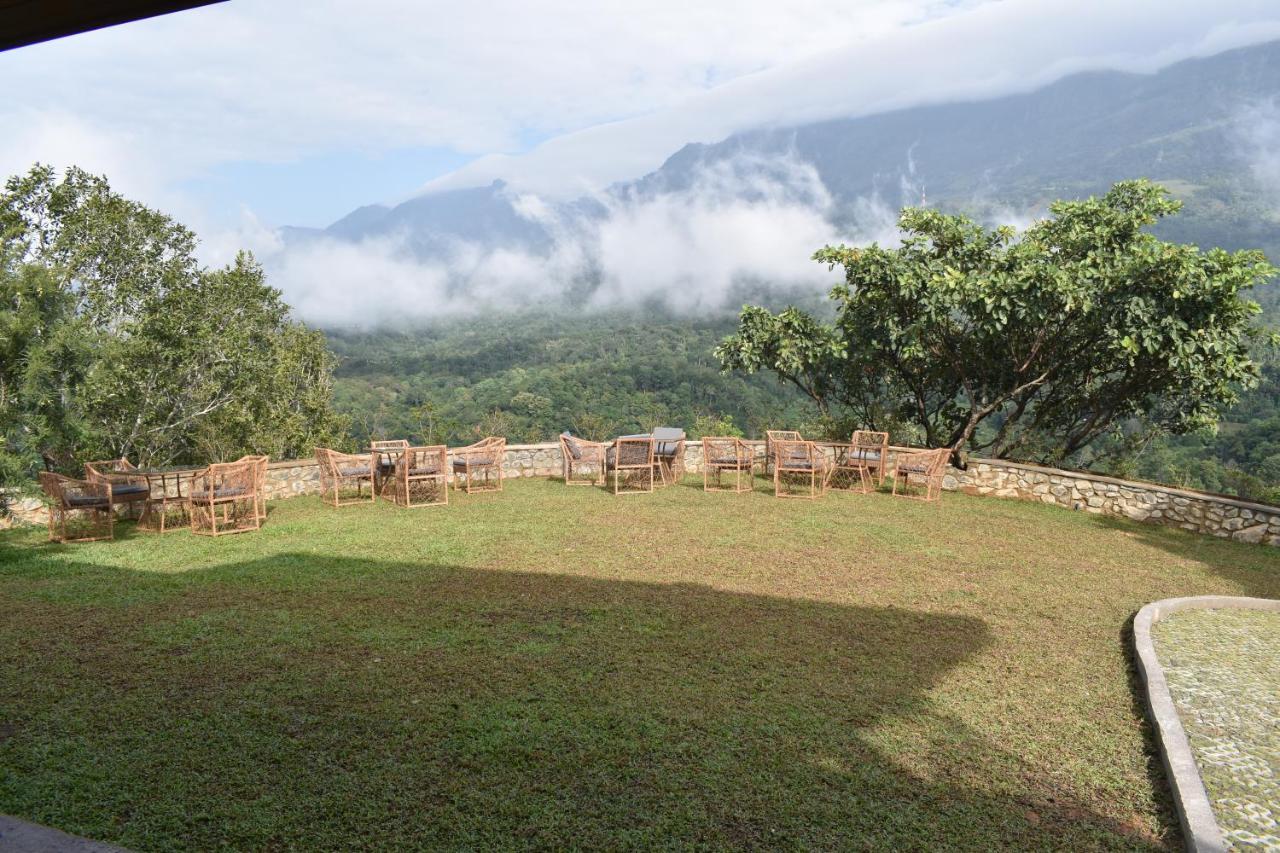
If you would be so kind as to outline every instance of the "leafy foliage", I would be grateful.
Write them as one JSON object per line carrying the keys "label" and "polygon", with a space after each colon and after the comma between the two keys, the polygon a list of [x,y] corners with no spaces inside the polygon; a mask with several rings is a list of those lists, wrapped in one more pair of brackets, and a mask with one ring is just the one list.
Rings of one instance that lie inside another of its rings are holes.
{"label": "leafy foliage", "polygon": [[292,321],[278,291],[266,284],[261,267],[246,253],[223,269],[202,269],[194,259],[195,235],[168,217],[112,192],[106,180],[71,167],[60,179],[52,168],[37,165],[28,174],[11,178],[0,196],[0,452],[7,479],[30,474],[41,463],[72,472],[87,458],[126,456],[150,463],[220,459],[251,451],[282,457],[308,452],[313,442],[332,440],[346,431],[330,407],[333,360],[321,335]]}
{"label": "leafy foliage", "polygon": [[1143,180],[1118,183],[1104,197],[1053,203],[1052,216],[1029,227],[1019,239],[1011,227],[987,230],[962,216],[912,208],[904,210],[898,225],[905,235],[901,248],[828,246],[814,254],[817,261],[845,268],[845,282],[831,290],[837,317],[829,325],[793,308],[776,315],[752,306],[743,310],[738,331],[716,350],[726,370],[773,371],[803,391],[831,418],[846,414],[874,428],[892,420],[916,424],[928,445],[1059,464],[1136,421],[1142,428],[1126,433],[1117,448],[1163,433],[1181,434],[1214,426],[1222,409],[1238,400],[1239,389],[1255,386],[1260,372],[1249,350],[1262,331],[1253,321],[1260,308],[1242,294],[1275,272],[1260,252],[1210,250],[1160,241],[1146,229],[1180,208],[1161,187]]}
{"label": "leafy foliage", "polygon": [[372,438],[405,438],[416,442],[462,444],[474,440],[477,430],[501,428],[512,442],[548,441],[566,428],[588,439],[603,440],[665,424],[684,427],[692,436],[699,418],[732,423],[733,430],[757,434],[767,427],[812,420],[812,410],[799,395],[768,378],[724,375],[712,355],[713,345],[733,327],[729,318],[706,321],[665,316],[616,313],[565,318],[531,314],[513,318],[455,320],[411,330],[366,332],[330,330],[327,336],[340,361],[336,374],[336,406],[351,415],[357,444]]}

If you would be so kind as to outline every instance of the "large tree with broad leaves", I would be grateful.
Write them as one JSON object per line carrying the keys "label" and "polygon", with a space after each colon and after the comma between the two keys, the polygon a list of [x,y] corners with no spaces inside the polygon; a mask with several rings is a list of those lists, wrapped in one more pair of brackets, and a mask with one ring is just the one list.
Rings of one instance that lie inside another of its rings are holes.
{"label": "large tree with broad leaves", "polygon": [[9,178],[0,197],[0,476],[12,482],[43,464],[74,473],[86,459],[124,455],[146,463],[199,462],[258,452],[278,457],[308,453],[315,442],[335,440],[346,431],[331,407],[332,358],[321,335],[292,320],[279,292],[266,283],[262,268],[246,253],[222,269],[202,268],[195,259],[195,235],[167,216],[113,192],[105,179],[71,167],[62,174],[38,165],[27,174]]}
{"label": "large tree with broad leaves", "polygon": [[1054,203],[1048,216],[1018,234],[1012,227],[987,229],[962,216],[922,208],[905,208],[898,223],[904,238],[898,247],[824,247],[813,258],[844,271],[845,280],[831,291],[835,320],[827,323],[794,308],[775,314],[757,307],[744,307],[738,331],[716,350],[725,370],[773,371],[802,390],[829,417],[874,426],[910,423],[930,446],[951,448],[958,463],[965,451],[1058,464],[1102,443],[1118,451],[1139,437],[1212,428],[1222,411],[1259,377],[1250,349],[1264,337],[1248,289],[1276,273],[1261,253],[1208,250],[1158,240],[1148,227],[1181,208],[1159,185],[1139,180],[1118,183],[1102,197]]}

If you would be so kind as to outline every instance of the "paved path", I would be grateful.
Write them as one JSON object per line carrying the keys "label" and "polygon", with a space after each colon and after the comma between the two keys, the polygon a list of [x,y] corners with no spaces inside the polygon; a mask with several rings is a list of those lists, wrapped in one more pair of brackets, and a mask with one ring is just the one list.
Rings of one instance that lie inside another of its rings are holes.
{"label": "paved path", "polygon": [[1280,613],[1255,610],[1212,609],[1176,611],[1154,625],[1152,638],[1220,827],[1227,843],[1235,849],[1280,852]]}
{"label": "paved path", "polygon": [[5,815],[0,815],[0,852],[5,853],[129,853],[123,848],[70,835],[61,831]]}

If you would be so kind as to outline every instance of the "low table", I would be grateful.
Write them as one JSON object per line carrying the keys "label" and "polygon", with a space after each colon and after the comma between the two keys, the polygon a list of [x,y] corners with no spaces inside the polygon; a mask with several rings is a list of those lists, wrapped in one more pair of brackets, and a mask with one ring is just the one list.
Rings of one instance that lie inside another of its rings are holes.
{"label": "low table", "polygon": [[370,448],[369,452],[372,457],[373,488],[376,495],[385,499],[388,484],[394,485],[395,470],[400,458],[406,451],[401,448]]}
{"label": "low table", "polygon": [[[866,494],[872,491],[870,468],[875,467],[882,468],[884,463],[879,450],[875,450],[845,442],[823,442],[821,446],[828,446],[833,449],[834,457],[831,467],[828,472],[826,485],[828,489],[855,491]],[[851,481],[855,475],[857,479],[857,486]]]}

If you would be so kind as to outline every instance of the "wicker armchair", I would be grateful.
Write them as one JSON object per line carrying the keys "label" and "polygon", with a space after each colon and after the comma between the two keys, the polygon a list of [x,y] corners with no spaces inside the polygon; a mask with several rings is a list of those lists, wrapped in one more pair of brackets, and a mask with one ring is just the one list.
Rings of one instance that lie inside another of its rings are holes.
{"label": "wicker armchair", "polygon": [[684,461],[684,454],[686,437],[683,429],[670,427],[658,427],[653,430],[652,435],[655,442],[655,464],[663,485],[671,485],[683,478],[685,472]]}
{"label": "wicker armchair", "polygon": [[[896,458],[893,477],[893,493],[898,496],[927,501],[935,501],[940,499],[944,474],[950,451],[947,447],[938,449],[898,453]],[[911,492],[913,487],[924,489],[923,494]]]}
{"label": "wicker armchair", "polygon": [[145,510],[145,506],[151,495],[151,489],[146,477],[135,474],[136,468],[126,457],[117,459],[85,463],[85,479],[90,482],[104,482],[112,485],[111,496],[113,507],[128,505]]}
{"label": "wicker armchair", "polygon": [[114,531],[114,512],[111,483],[104,481],[76,480],[52,472],[41,472],[38,477],[42,489],[49,499],[48,516],[49,541],[80,542],[112,539]]}
{"label": "wicker armchair", "polygon": [[[375,454],[346,454],[318,446],[314,452],[319,465],[322,498],[336,507],[365,502],[374,502],[376,493],[375,484]],[[364,497],[363,488],[365,481],[370,485],[368,497]],[[350,496],[350,490],[354,486],[355,496]]]}
{"label": "wicker armchair", "polygon": [[[782,497],[816,498],[825,494],[828,471],[827,455],[813,442],[775,439],[773,443],[773,455],[775,496]],[[808,485],[806,491],[789,491],[788,481],[803,484],[807,479]]]}
{"label": "wicker armchair", "polygon": [[[754,463],[754,453],[751,447],[737,437],[705,437],[702,440],[703,452],[704,491],[729,491],[737,493],[751,491],[753,487]],[[734,476],[734,483],[731,487],[722,485],[721,480],[723,472],[732,472]],[[714,473],[714,486],[710,483]],[[745,473],[745,486],[742,480]]]}
{"label": "wicker armchair", "polygon": [[[563,478],[566,485],[603,485],[605,481],[605,469],[606,443],[594,442],[572,436],[569,432],[563,432],[559,438],[561,450]],[[585,470],[590,476],[590,480],[574,479],[575,475],[581,475]]]}
{"label": "wicker armchair", "polygon": [[[454,456],[452,464],[455,488],[462,488],[461,483],[465,483],[465,490],[469,495],[474,491],[502,491],[502,469],[505,456],[506,438],[490,436],[471,445],[452,451]],[[476,476],[483,474],[482,485],[475,485]]]}
{"label": "wicker armchair", "polygon": [[394,475],[396,503],[406,507],[444,505],[448,504],[448,450],[444,445],[423,447],[410,447],[398,457]]}
{"label": "wicker armchair", "polygon": [[883,485],[887,472],[887,463],[889,451],[889,433],[884,431],[874,431],[858,430],[853,433],[851,441],[854,452],[869,471],[874,471],[877,479],[877,485]]}
{"label": "wicker armchair", "polygon": [[799,431],[781,430],[766,430],[765,447],[764,472],[767,476],[773,469],[775,443],[781,441],[804,441]]}
{"label": "wicker armchair", "polygon": [[246,455],[237,461],[253,463],[254,467],[256,502],[255,510],[260,520],[265,520],[266,516],[265,507],[265,482],[267,466],[270,457],[263,455]]}
{"label": "wicker armchair", "polygon": [[[655,443],[652,437],[623,437],[616,439],[613,445],[606,451],[606,470],[612,473],[614,494],[649,493],[654,491]],[[624,484],[630,485],[632,488],[623,488]]]}
{"label": "wicker armchair", "polygon": [[370,449],[374,455],[374,487],[377,492],[385,497],[388,489],[394,487],[394,483],[396,467],[399,456],[408,450],[409,444],[407,440],[379,440],[370,442]]}
{"label": "wicker armchair", "polygon": [[189,497],[192,531],[197,534],[217,536],[260,529],[261,521],[258,512],[258,498],[256,486],[257,462],[241,460],[229,463],[214,463],[194,476]]}

